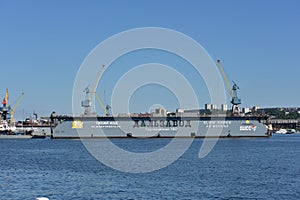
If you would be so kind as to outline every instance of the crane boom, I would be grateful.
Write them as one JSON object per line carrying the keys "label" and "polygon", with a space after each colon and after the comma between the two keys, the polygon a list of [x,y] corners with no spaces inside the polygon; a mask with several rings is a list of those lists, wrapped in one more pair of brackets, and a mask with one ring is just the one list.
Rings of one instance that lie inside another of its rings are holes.
{"label": "crane boom", "polygon": [[220,70],[225,83],[227,88],[229,92],[231,97],[234,98],[234,95],[230,84],[228,80],[224,70],[223,68],[220,60],[217,60],[218,66]]}
{"label": "crane boom", "polygon": [[240,110],[238,106],[240,103],[241,105],[241,100],[242,99],[238,98],[237,91],[239,88],[235,82],[233,82],[233,85],[231,89],[231,87],[228,80],[223,68],[220,60],[217,60],[219,68],[223,77],[224,81],[231,96],[232,97],[231,102],[232,106],[231,113],[233,116],[238,116],[240,114]]}
{"label": "crane boom", "polygon": [[93,89],[92,94],[95,95],[96,98],[102,109],[106,116],[107,115],[109,114],[107,109],[104,105],[96,91],[101,78],[104,71],[105,64],[104,66],[103,64],[99,72],[96,83],[95,84]]}
{"label": "crane boom", "polygon": [[93,92],[96,92],[97,87],[101,78],[104,71],[104,69],[105,65],[102,65],[102,67],[99,72],[96,83],[95,84],[93,90]]}
{"label": "crane boom", "polygon": [[13,108],[10,113],[11,115],[11,123],[14,123],[15,119],[14,121],[14,114],[15,110],[21,101],[24,95],[24,92],[22,92],[20,96],[18,98]]}
{"label": "crane boom", "polygon": [[95,95],[97,100],[105,114],[106,115],[108,115],[108,112],[106,108],[102,102],[98,94],[96,92],[94,93]]}

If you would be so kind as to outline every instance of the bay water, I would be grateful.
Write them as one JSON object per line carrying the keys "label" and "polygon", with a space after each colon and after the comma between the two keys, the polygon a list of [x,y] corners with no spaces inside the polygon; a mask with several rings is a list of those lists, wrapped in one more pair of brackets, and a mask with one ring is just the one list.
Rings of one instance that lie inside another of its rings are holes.
{"label": "bay water", "polygon": [[[79,199],[300,199],[300,133],[291,135],[275,135],[269,138],[227,138],[219,139],[213,150],[204,158],[199,159],[198,155],[203,139],[195,139],[189,149],[174,163],[160,170],[148,173],[135,174],[118,171],[103,164],[94,158],[86,149],[80,140],[20,139],[0,139],[0,199],[35,199],[39,197],[46,197],[52,200]],[[169,143],[171,139],[152,139],[112,139],[113,143],[129,151],[138,152],[150,152],[160,148]]]}

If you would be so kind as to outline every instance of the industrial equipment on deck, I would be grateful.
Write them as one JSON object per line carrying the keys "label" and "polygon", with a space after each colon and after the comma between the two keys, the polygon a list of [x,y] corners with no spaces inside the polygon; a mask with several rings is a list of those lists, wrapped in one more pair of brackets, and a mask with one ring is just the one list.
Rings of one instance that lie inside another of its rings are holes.
{"label": "industrial equipment on deck", "polygon": [[240,110],[238,105],[242,104],[241,103],[241,99],[239,97],[238,99],[237,91],[239,88],[237,84],[233,81],[233,85],[231,89],[231,87],[228,80],[223,68],[220,60],[217,60],[219,69],[220,69],[222,76],[229,92],[232,99],[231,100],[232,107],[231,110],[231,115],[236,116],[240,115]]}

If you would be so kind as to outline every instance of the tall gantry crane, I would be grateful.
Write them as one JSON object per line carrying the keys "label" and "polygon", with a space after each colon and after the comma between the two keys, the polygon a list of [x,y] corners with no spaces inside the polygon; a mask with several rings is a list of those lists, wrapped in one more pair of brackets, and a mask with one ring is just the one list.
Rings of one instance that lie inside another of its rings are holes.
{"label": "tall gantry crane", "polygon": [[18,98],[15,104],[10,113],[11,116],[10,121],[11,124],[14,124],[15,120],[14,118],[14,114],[15,110],[21,101],[24,95],[24,92],[22,92],[20,96]]}
{"label": "tall gantry crane", "polygon": [[225,83],[228,90],[232,99],[231,100],[232,107],[231,110],[231,114],[234,115],[238,115],[240,114],[240,110],[238,105],[242,104],[241,103],[241,99],[239,97],[238,99],[237,91],[239,88],[237,84],[233,81],[233,85],[232,88],[228,80],[223,68],[220,60],[217,60],[218,66],[220,70]]}
{"label": "tall gantry crane", "polygon": [[84,113],[85,115],[89,115],[91,113],[90,111],[91,103],[91,99],[95,97],[100,105],[105,115],[107,116],[111,115],[109,114],[109,110],[111,107],[109,105],[105,106],[104,105],[102,101],[96,91],[97,89],[97,87],[104,71],[104,69],[105,65],[102,65],[102,66],[97,77],[97,80],[94,86],[92,91],[91,92],[88,85],[83,92],[87,93],[84,101],[82,101],[82,105],[85,109]]}
{"label": "tall gantry crane", "polygon": [[101,78],[104,71],[105,65],[102,65],[102,66],[99,72],[96,83],[95,82],[94,88],[92,92],[92,94],[94,94],[103,111],[106,116],[109,116],[110,115],[109,110],[111,107],[108,105],[104,106],[103,102],[102,101],[96,91]]}

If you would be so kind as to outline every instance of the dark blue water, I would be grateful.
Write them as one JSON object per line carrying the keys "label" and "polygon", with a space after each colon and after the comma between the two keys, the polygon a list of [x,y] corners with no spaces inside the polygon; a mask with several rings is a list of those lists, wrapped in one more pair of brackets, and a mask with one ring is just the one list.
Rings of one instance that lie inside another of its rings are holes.
{"label": "dark blue water", "polygon": [[[133,174],[116,171],[102,164],[89,154],[82,144],[80,140],[0,140],[0,199],[33,199],[43,196],[53,199],[163,199],[300,199],[300,135],[277,135],[270,138],[238,139],[221,139],[210,154],[203,159],[197,158],[202,139],[196,139],[190,148],[181,158],[171,165],[161,170],[144,174]],[[113,142],[121,146],[132,147],[135,151],[141,149],[153,150],[159,148],[168,143],[170,139],[115,139]]]}

